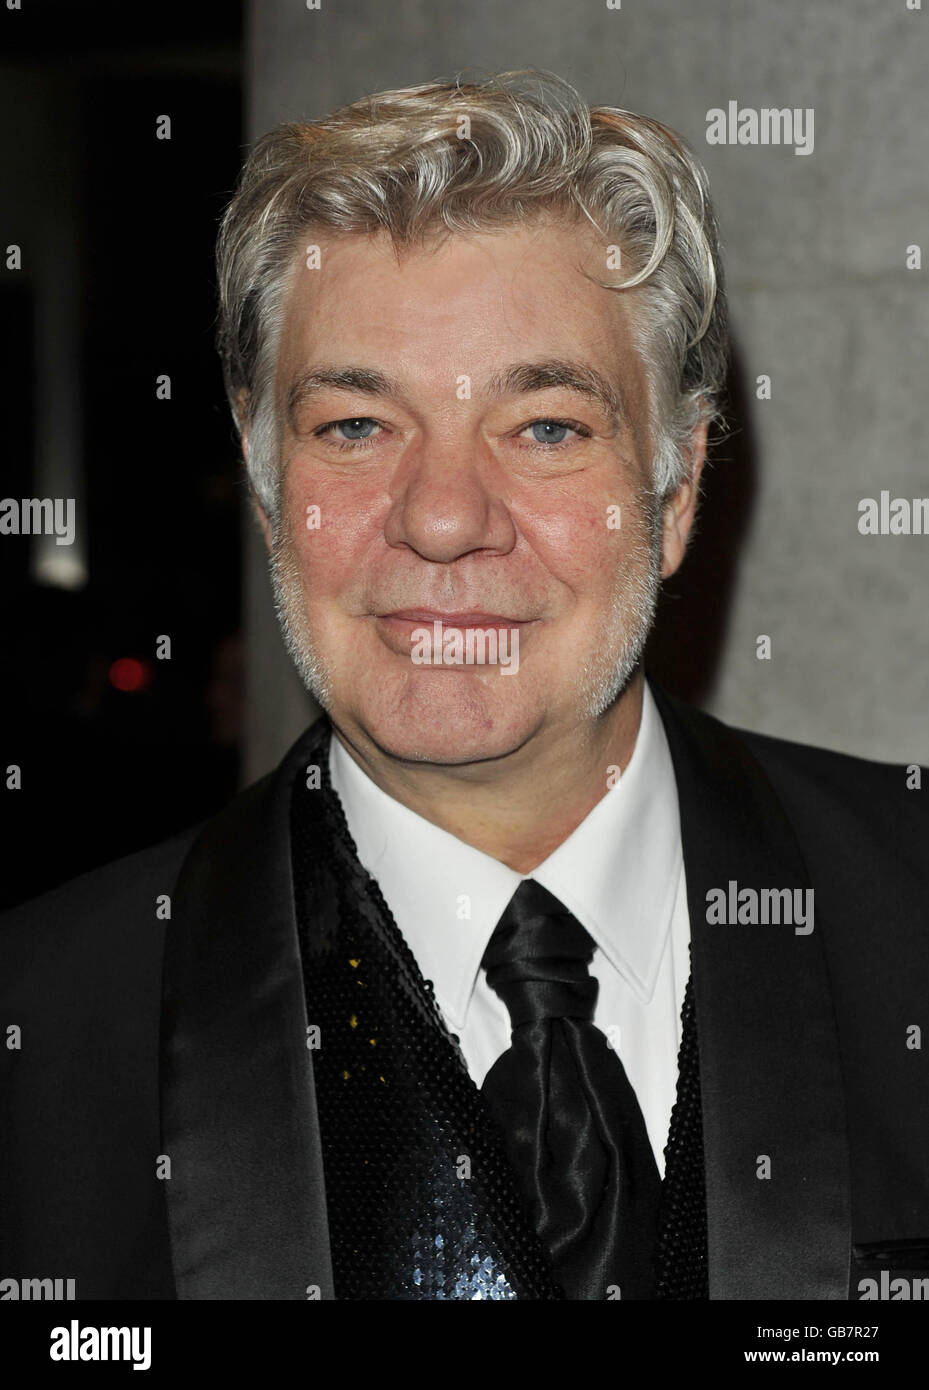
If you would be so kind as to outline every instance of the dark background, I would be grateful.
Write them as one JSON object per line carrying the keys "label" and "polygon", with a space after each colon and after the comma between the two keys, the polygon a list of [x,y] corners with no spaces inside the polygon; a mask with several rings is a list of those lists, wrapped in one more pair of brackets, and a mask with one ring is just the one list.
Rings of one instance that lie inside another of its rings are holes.
{"label": "dark background", "polygon": [[[37,266],[20,211],[67,168],[75,199],[82,316],[71,368],[79,377],[88,577],[80,589],[38,584],[29,577],[30,537],[4,535],[0,555],[4,639],[0,656],[2,801],[2,906],[21,901],[98,864],[160,839],[210,814],[237,789],[241,725],[240,538],[242,482],[214,344],[215,303],[213,251],[218,219],[234,183],[242,155],[242,8],[234,2],[158,6],[33,4],[20,13],[0,11],[4,69],[45,90],[64,90],[69,119],[54,130],[59,166],[42,160],[48,137],[31,122],[6,121],[2,143],[13,142],[39,188],[26,189],[23,179],[4,180],[2,243],[23,245],[23,271],[0,270],[2,365],[5,403],[0,496],[20,498],[42,495],[34,476],[36,434],[44,399],[35,371]],[[163,112],[172,117],[172,140],[155,139],[155,120]],[[171,375],[172,400],[156,400],[156,377]],[[22,791],[6,789],[6,768],[22,767]],[[156,660],[156,638],[171,636],[171,660]]]}

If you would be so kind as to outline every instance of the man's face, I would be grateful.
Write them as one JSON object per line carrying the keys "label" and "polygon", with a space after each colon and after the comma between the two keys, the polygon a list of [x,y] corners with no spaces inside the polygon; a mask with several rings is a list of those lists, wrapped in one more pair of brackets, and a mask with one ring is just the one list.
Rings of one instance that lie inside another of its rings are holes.
{"label": "man's face", "polygon": [[[281,337],[276,389],[281,422],[281,519],[272,554],[276,595],[289,646],[310,689],[350,739],[361,733],[395,758],[462,764],[507,755],[535,738],[582,732],[612,702],[638,660],[652,618],[661,562],[661,542],[652,498],[644,373],[631,338],[628,300],[585,279],[582,267],[606,279],[605,247],[584,229],[552,222],[491,234],[456,236],[407,253],[398,261],[387,235],[320,238],[321,269],[297,269]],[[415,645],[415,629],[434,631],[432,615],[461,635],[464,661],[443,661],[443,646]],[[498,664],[468,663],[468,625],[498,634]],[[612,386],[620,409],[580,386],[599,380]],[[569,366],[579,379],[558,385],[552,363]]]}

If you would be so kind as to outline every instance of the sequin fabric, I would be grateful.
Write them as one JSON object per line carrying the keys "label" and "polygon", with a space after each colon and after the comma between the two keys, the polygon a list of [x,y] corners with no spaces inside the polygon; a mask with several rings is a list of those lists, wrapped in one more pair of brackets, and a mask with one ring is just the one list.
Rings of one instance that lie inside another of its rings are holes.
{"label": "sequin fabric", "polygon": [[296,777],[290,806],[295,899],[304,975],[310,1040],[321,1135],[335,1292],[337,1299],[413,1300],[564,1299],[531,1223],[517,1178],[506,1157],[502,1139],[467,1070],[458,1042],[445,1026],[430,983],[425,981],[375,882],[361,865],[328,773],[329,723],[323,720],[307,762],[319,770],[319,787],[309,790],[306,777]]}
{"label": "sequin fabric", "polygon": [[656,1295],[657,1299],[690,1300],[708,1299],[707,1227],[701,1097],[692,974],[687,983],[682,1010],[682,1035],[679,1053],[677,1091],[665,1152],[665,1170],[660,1209],[658,1263],[659,1277]]}
{"label": "sequin fabric", "polygon": [[[410,1300],[565,1299],[535,1231],[519,1181],[506,1156],[503,1138],[469,1073],[455,1036],[447,1031],[430,983],[424,979],[376,883],[361,865],[328,771],[330,723],[324,718],[307,754],[307,765],[318,770],[318,786],[311,790],[304,775],[296,777],[291,798],[291,837],[295,902],[309,1024],[314,1029],[312,1063],[321,1135],[335,1292],[337,1299]],[[658,1299],[708,1298],[706,1215],[701,1103],[692,981],[688,981],[683,1007],[678,1087],[667,1147],[659,1222]]]}

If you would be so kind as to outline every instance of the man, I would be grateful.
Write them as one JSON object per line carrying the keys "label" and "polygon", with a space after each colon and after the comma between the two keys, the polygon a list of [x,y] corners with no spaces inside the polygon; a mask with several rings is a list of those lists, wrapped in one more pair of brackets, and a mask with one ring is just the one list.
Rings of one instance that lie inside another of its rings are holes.
{"label": "man", "polygon": [[904,771],[725,728],[645,682],[641,658],[661,580],[679,568],[693,527],[708,430],[719,417],[728,350],[717,235],[702,170],[671,130],[619,109],[589,109],[557,78],[508,74],[477,87],[434,84],[366,99],[314,125],[283,127],[255,145],[220,232],[221,351],[286,643],[324,712],[273,772],[205,826],[81,879],[9,916],[3,928],[3,1023],[17,1030],[6,1056],[2,1266],[75,1279],[78,1298],[445,1299],[858,1298],[881,1274],[913,1279],[929,1257],[929,1094],[920,1044],[929,971],[925,810]]}

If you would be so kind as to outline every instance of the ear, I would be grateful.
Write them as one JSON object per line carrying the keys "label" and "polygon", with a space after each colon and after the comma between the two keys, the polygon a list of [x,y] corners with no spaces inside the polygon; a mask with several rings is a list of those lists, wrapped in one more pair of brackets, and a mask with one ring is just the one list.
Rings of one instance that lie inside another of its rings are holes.
{"label": "ear", "polygon": [[272,527],[267,514],[255,493],[251,492],[250,496],[253,512],[261,528],[268,554],[272,551],[273,538]]}
{"label": "ear", "polygon": [[[247,411],[249,396],[246,389],[242,387],[236,398],[236,408],[243,459],[247,474],[248,466],[249,432]],[[269,518],[251,485],[249,491],[253,512],[261,528],[268,553],[272,552],[272,528]]]}
{"label": "ear", "polygon": [[663,506],[662,529],[662,559],[661,576],[663,580],[676,572],[683,561],[697,508],[699,496],[699,484],[706,455],[708,420],[702,420],[693,431],[688,452],[689,464],[688,476],[675,493],[668,498]]}

